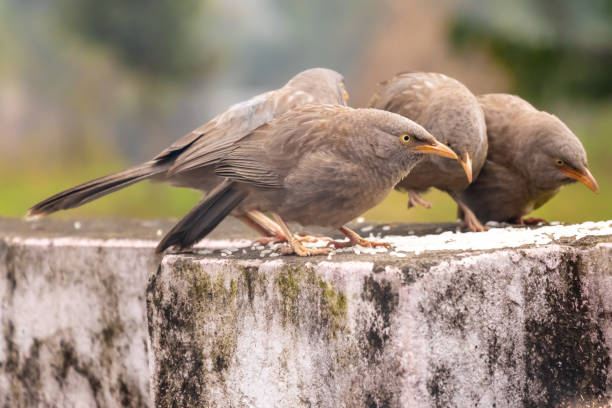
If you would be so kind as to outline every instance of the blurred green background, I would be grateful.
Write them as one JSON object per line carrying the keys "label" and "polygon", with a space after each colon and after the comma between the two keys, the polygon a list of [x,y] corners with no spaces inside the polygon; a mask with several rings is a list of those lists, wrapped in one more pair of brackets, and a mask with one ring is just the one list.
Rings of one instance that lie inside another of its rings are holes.
{"label": "blurred green background", "polygon": [[[403,70],[441,71],[466,83],[475,93],[514,92],[563,119],[585,144],[592,171],[600,183],[601,195],[594,195],[582,185],[569,186],[533,216],[569,222],[612,219],[612,0],[457,1],[295,0],[163,0],[151,1],[93,0],[1,0],[0,13],[0,216],[22,216],[29,206],[62,189],[145,160],[231,104],[284,84],[291,76],[305,68],[322,65],[344,73],[353,106],[365,106],[377,83]],[[125,216],[130,217],[180,217],[200,198],[200,193],[145,182],[55,217]],[[434,203],[434,209],[406,209],[407,196],[395,192],[365,216],[374,221],[442,221],[455,219],[455,207],[449,198],[434,190],[426,198]]]}

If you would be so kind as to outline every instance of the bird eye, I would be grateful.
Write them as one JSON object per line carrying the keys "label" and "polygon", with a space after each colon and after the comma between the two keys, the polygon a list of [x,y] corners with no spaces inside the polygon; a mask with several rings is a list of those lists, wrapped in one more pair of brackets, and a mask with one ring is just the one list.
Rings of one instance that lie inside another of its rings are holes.
{"label": "bird eye", "polygon": [[411,135],[407,134],[403,134],[401,137],[402,144],[403,143],[411,143],[412,139]]}
{"label": "bird eye", "polygon": [[555,164],[558,166],[562,166],[564,165],[564,161],[560,159],[555,159]]}

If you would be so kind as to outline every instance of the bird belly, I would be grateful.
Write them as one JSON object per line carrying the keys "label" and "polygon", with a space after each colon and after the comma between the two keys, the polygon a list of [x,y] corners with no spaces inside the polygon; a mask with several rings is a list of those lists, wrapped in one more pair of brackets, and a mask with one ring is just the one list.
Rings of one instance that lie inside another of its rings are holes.
{"label": "bird belly", "polygon": [[359,216],[382,201],[392,188],[391,184],[386,186],[373,182],[367,182],[368,177],[363,178],[345,179],[340,183],[322,180],[318,183],[310,183],[308,187],[298,185],[292,186],[285,199],[277,211],[285,220],[298,222],[303,225],[310,225],[339,227]]}

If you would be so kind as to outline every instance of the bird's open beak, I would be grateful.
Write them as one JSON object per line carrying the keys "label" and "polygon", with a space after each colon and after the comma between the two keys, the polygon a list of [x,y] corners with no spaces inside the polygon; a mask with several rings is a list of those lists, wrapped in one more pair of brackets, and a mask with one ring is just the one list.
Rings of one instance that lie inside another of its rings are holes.
{"label": "bird's open beak", "polygon": [[412,150],[417,151],[428,154],[433,154],[453,159],[458,160],[459,159],[455,152],[445,145],[437,141],[432,144],[418,145],[409,148]]}
{"label": "bird's open beak", "polygon": [[569,177],[578,181],[584,184],[588,188],[595,193],[599,193],[599,187],[597,181],[586,167],[578,171],[567,167],[564,167],[559,170]]}
{"label": "bird's open beak", "polygon": [[466,152],[463,156],[462,158],[458,159],[459,163],[460,163],[464,170],[469,183],[471,183],[473,179],[472,166],[472,161],[470,155]]}

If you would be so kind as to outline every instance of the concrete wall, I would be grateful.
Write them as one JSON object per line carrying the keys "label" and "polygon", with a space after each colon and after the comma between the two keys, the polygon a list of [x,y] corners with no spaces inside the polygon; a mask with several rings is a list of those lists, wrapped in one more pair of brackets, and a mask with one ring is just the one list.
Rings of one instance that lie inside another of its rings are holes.
{"label": "concrete wall", "polygon": [[278,247],[252,247],[242,231],[232,223],[216,233],[217,238],[204,242],[198,253],[170,254],[161,259],[152,255],[154,245],[169,224],[155,222],[47,221],[28,224],[13,220],[0,220],[0,325],[0,406],[114,406],[357,407],[475,407],[606,406],[611,395],[610,346],[612,335],[612,222],[461,234],[452,232],[453,225],[354,226],[364,234],[383,234],[394,246],[393,251],[356,248],[317,258],[280,257]]}

